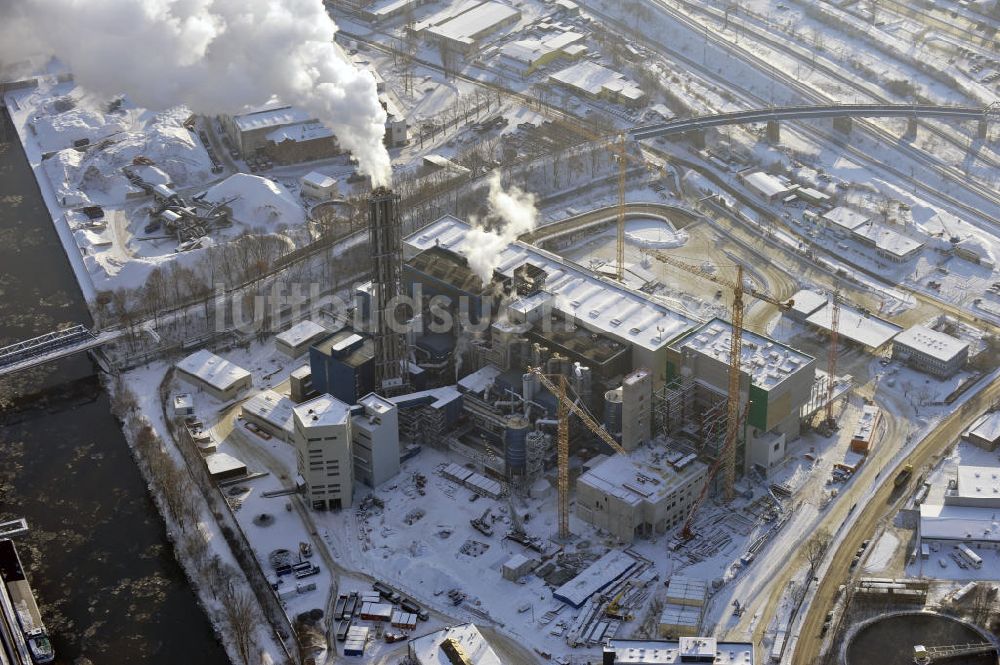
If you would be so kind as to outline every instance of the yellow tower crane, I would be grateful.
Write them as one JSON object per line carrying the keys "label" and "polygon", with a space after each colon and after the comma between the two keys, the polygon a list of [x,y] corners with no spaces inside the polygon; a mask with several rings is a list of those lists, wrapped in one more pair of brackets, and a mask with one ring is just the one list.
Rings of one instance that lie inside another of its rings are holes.
{"label": "yellow tower crane", "polygon": [[568,396],[567,380],[564,375],[547,375],[539,368],[529,368],[530,373],[538,377],[540,383],[558,399],[557,416],[558,423],[557,438],[558,496],[559,538],[564,540],[570,538],[569,521],[569,417],[571,413],[577,415],[590,430],[619,454],[628,454],[625,450],[587,411]]}
{"label": "yellow tower crane", "polygon": [[793,300],[781,301],[744,283],[742,265],[737,264],[737,280],[732,281],[707,271],[700,267],[675,258],[660,251],[653,250],[651,254],[665,263],[730,289],[733,293],[732,313],[731,318],[732,330],[730,345],[727,402],[727,425],[725,441],[721,453],[724,500],[728,501],[733,498],[735,479],[735,450],[742,419],[739,410],[742,338],[745,294],[777,306],[784,311],[792,308]]}

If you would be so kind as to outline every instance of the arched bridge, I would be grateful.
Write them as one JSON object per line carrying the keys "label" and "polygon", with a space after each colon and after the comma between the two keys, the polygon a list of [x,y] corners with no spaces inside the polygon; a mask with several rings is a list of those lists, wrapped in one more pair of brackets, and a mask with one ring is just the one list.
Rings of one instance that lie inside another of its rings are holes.
{"label": "arched bridge", "polygon": [[677,119],[666,122],[636,127],[628,131],[632,138],[639,140],[696,132],[714,127],[735,124],[766,123],[771,124],[785,120],[875,118],[931,118],[980,121],[981,135],[988,119],[1000,119],[1000,101],[984,108],[930,105],[848,104],[835,105],[779,107],[717,114],[685,119]]}
{"label": "arched bridge", "polygon": [[120,329],[100,332],[92,331],[81,325],[76,325],[66,329],[52,332],[0,348],[0,376],[29,368],[53,360],[101,346],[122,336]]}

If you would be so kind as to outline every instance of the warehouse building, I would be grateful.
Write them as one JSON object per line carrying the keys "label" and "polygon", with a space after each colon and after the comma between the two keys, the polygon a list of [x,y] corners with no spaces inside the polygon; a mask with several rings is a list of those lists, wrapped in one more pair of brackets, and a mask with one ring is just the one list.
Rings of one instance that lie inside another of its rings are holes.
{"label": "warehouse building", "polygon": [[612,535],[621,542],[632,543],[636,537],[647,537],[663,533],[682,524],[705,482],[707,466],[691,459],[683,468],[658,467],[638,462],[624,456],[617,455],[609,458],[582,474],[577,482],[576,515],[584,521]]}
{"label": "warehouse building", "polygon": [[425,20],[417,23],[412,28],[413,32],[434,43],[456,52],[468,55],[474,52],[483,45],[485,37],[503,28],[516,24],[521,18],[520,11],[506,4],[490,0],[466,0],[455,4]]}
{"label": "warehouse building", "polygon": [[945,491],[944,503],[949,506],[964,506],[995,509],[1000,507],[1000,467],[992,466],[961,465],[957,466],[954,487],[950,487]]}
{"label": "warehouse building", "polygon": [[241,412],[244,420],[271,436],[292,444],[294,433],[294,415],[293,411],[295,404],[292,400],[272,390],[266,390],[245,401],[241,406]]}
{"label": "warehouse building", "polygon": [[914,368],[941,378],[947,378],[952,376],[964,367],[968,359],[969,344],[953,337],[925,326],[918,325],[900,333],[893,339],[892,357]]}
{"label": "warehouse building", "polygon": [[291,358],[297,358],[306,352],[311,345],[327,335],[328,331],[321,325],[310,320],[304,320],[276,336],[275,343],[276,350]]}
{"label": "warehouse building", "polygon": [[676,641],[630,640],[611,639],[603,649],[602,665],[678,665],[684,663],[696,663],[720,665],[754,665],[754,645],[750,643],[734,642],[720,642],[710,637],[682,637]]}
{"label": "warehouse building", "polygon": [[204,391],[220,401],[226,402],[234,399],[241,390],[249,389],[252,385],[252,375],[246,370],[206,350],[202,349],[186,357],[175,365],[179,378],[191,385]]}
{"label": "warehouse building", "polygon": [[852,230],[852,237],[864,246],[874,249],[877,255],[894,263],[903,263],[916,257],[924,247],[923,243],[882,224],[878,224],[871,221]]}
{"label": "warehouse building", "polygon": [[394,404],[374,393],[370,393],[361,399],[352,411],[352,433],[355,479],[375,488],[397,475],[400,467],[400,453],[398,409]]}
{"label": "warehouse building", "polygon": [[637,107],[644,103],[646,96],[637,83],[620,73],[587,59],[552,74],[549,78],[550,82],[563,86],[589,99],[602,99],[629,107]]}
{"label": "warehouse building", "polygon": [[314,509],[340,509],[350,507],[353,498],[354,468],[352,449],[352,435],[350,407],[336,398],[326,394],[294,407],[294,444],[296,448],[298,472],[304,484],[307,500]]}
{"label": "warehouse building", "polygon": [[744,172],[737,175],[747,188],[765,200],[772,203],[782,200],[797,190],[799,186],[789,182],[785,179],[767,173],[763,171],[755,171],[748,173]]}
{"label": "warehouse building", "polygon": [[505,665],[476,626],[472,622],[448,627],[411,640],[408,644],[408,656],[417,665]]}
{"label": "warehouse building", "polygon": [[[841,343],[850,342],[873,352],[879,351],[891,342],[904,328],[876,316],[865,310],[861,310],[841,303],[839,307],[838,330],[838,337]],[[806,323],[827,333],[831,332],[833,311],[832,303],[828,303],[806,318]]]}
{"label": "warehouse building", "polygon": [[[744,330],[742,336],[741,371],[741,409],[746,409],[745,426],[736,455],[737,469],[744,472],[755,466],[765,473],[785,458],[787,443],[798,437],[800,432],[800,410],[808,401],[815,379],[815,358],[764,336]],[[667,372],[671,380],[687,377],[696,377],[701,385],[721,399],[728,395],[729,351],[732,329],[730,322],[716,318],[674,341],[670,346],[671,353],[667,363]]]}
{"label": "warehouse building", "polygon": [[587,47],[580,42],[584,39],[584,34],[572,31],[565,31],[539,38],[518,40],[506,44],[500,48],[500,56],[501,62],[510,68],[522,74],[527,75],[557,60],[577,60],[587,53]]}
{"label": "warehouse building", "polygon": [[274,102],[238,115],[219,115],[219,120],[228,138],[244,158],[266,156],[277,163],[286,164],[327,158],[338,154],[339,149],[333,133],[305,111],[279,102]]}

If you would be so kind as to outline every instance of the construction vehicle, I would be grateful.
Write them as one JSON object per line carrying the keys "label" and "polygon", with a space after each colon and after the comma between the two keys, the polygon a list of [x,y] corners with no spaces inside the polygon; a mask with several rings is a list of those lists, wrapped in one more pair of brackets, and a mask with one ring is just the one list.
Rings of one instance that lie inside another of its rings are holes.
{"label": "construction vehicle", "polygon": [[557,437],[559,538],[565,540],[570,537],[569,522],[569,417],[571,413],[576,415],[587,428],[617,453],[627,455],[625,449],[588,413],[584,407],[568,397],[567,392],[568,388],[566,376],[560,374],[551,378],[539,367],[527,369],[538,378],[540,382],[558,401],[557,420],[558,424]]}
{"label": "construction vehicle", "polygon": [[906,464],[897,474],[893,481],[895,490],[906,484],[912,476],[913,468],[911,464]]}
{"label": "construction vehicle", "polygon": [[479,518],[470,520],[470,525],[485,536],[493,536],[493,529],[490,520],[492,508],[487,508]]}
{"label": "construction vehicle", "polygon": [[[723,461],[723,497],[728,502],[734,497],[736,443],[742,421],[739,413],[742,341],[744,306],[744,294],[763,301],[775,305],[785,312],[795,304],[793,300],[781,301],[745,283],[742,263],[736,265],[737,273],[734,282],[708,271],[702,266],[691,264],[673,257],[661,251],[654,251],[650,254],[663,262],[724,287],[728,287],[733,293],[727,401],[727,424],[726,437],[719,459]],[[690,517],[685,525],[686,541],[690,536],[689,525]],[[692,506],[692,516],[697,509],[699,501]]]}
{"label": "construction vehicle", "polygon": [[634,620],[634,615],[622,610],[621,602],[628,590],[627,584],[612,600],[605,609],[605,616],[609,618],[622,620],[626,622]]}

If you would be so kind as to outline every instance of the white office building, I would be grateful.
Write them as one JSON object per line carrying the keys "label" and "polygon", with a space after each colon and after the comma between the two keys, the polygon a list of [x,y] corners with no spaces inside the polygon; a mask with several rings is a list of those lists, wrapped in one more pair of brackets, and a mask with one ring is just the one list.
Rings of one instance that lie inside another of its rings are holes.
{"label": "white office building", "polygon": [[309,401],[294,407],[294,442],[297,452],[299,473],[305,485],[307,498],[314,509],[339,509],[348,507],[352,504],[354,483],[350,406],[326,393]]}
{"label": "white office building", "polygon": [[376,488],[399,473],[400,463],[399,428],[398,409],[393,403],[371,392],[358,402],[363,411],[355,407],[352,419],[352,435],[355,479]]}

